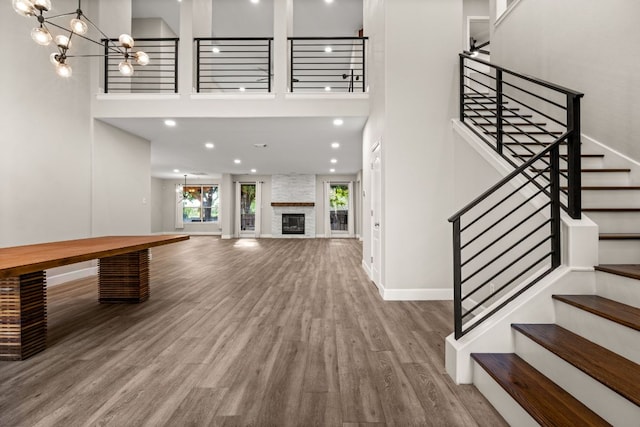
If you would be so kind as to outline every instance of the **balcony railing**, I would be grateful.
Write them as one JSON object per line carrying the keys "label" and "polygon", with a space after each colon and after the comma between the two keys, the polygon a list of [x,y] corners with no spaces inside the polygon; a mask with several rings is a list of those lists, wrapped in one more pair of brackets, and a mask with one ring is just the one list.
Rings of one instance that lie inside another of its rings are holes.
{"label": "balcony railing", "polygon": [[271,92],[272,64],[272,38],[196,38],[196,89],[197,93],[206,92]]}
{"label": "balcony railing", "polygon": [[290,92],[366,92],[366,37],[315,37],[293,37],[289,39],[290,55]]}
{"label": "balcony railing", "polygon": [[[118,69],[118,65],[122,58],[107,56],[108,50],[108,41],[103,39],[105,52],[104,71],[104,93],[178,93],[178,38],[136,38],[135,49],[146,52],[150,58],[150,63],[145,66],[134,66],[136,72],[131,76],[123,76]],[[115,43],[118,39],[111,39]]]}

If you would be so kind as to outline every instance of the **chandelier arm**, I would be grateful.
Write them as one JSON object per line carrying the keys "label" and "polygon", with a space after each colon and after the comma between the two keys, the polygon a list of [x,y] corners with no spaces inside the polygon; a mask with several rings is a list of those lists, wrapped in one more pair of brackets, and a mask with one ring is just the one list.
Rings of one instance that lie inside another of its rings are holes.
{"label": "chandelier arm", "polygon": [[110,38],[85,15],[83,13],[82,15],[86,20],[88,22],[102,35],[104,39],[108,40],[108,44],[112,45],[111,50],[117,50],[120,54],[125,55],[125,52],[121,51],[123,50],[110,40]]}
{"label": "chandelier arm", "polygon": [[44,20],[48,20],[57,18],[67,16],[75,15],[78,13],[76,12],[68,12],[70,13],[66,13],[50,16],[49,16]]}
{"label": "chandelier arm", "polygon": [[[83,35],[74,32],[53,22],[48,21],[44,21],[47,23],[62,30],[69,32],[85,40],[89,41],[102,47],[104,47],[104,44],[96,41]],[[107,48],[115,53],[122,54],[124,53],[121,50],[108,45]]]}

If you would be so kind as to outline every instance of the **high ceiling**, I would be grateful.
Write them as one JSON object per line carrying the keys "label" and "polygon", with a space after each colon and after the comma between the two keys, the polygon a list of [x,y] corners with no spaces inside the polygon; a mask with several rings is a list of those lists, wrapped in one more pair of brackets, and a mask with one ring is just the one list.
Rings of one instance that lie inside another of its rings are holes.
{"label": "high ceiling", "polygon": [[[167,128],[161,119],[136,118],[104,119],[105,122],[151,141],[151,164],[152,176],[165,179],[180,178],[184,174],[216,177],[222,173],[245,174],[255,168],[257,174],[300,173],[329,174],[332,168],[336,174],[353,174],[362,168],[362,130],[367,118],[344,118],[343,126],[334,126],[330,117],[308,118],[192,118],[178,119],[175,127]],[[362,26],[362,0],[335,0],[329,5],[323,0],[294,0],[293,36],[353,36]],[[273,0],[261,0],[257,5],[247,0],[213,0],[212,34],[217,37],[273,36]],[[161,17],[179,35],[179,4],[177,0],[133,0],[133,18]],[[338,142],[341,146],[336,149],[331,147],[332,142]],[[213,149],[205,148],[207,142],[215,144]],[[253,144],[266,144],[266,148],[256,148]],[[233,163],[235,159],[241,160],[240,164]]]}

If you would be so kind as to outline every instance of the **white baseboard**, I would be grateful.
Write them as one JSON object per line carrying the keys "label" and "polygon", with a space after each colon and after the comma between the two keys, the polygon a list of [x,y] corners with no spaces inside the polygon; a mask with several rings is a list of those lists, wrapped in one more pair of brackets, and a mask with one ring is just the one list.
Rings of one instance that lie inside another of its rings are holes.
{"label": "white baseboard", "polygon": [[98,267],[93,267],[85,268],[56,275],[50,276],[46,278],[47,287],[54,286],[74,280],[94,276],[98,274]]}
{"label": "white baseboard", "polygon": [[367,275],[371,280],[372,278],[372,272],[370,268],[367,264],[363,258],[362,263],[362,267],[365,271]]}
{"label": "white baseboard", "polygon": [[443,288],[430,289],[426,288],[410,289],[394,289],[382,288],[380,289],[382,297],[386,301],[418,301],[441,300],[453,300],[453,289]]}
{"label": "white baseboard", "polygon": [[316,238],[326,238],[328,237],[324,234],[316,234]]}
{"label": "white baseboard", "polygon": [[232,239],[233,237],[232,235],[228,235],[222,234],[221,237],[221,239]]}

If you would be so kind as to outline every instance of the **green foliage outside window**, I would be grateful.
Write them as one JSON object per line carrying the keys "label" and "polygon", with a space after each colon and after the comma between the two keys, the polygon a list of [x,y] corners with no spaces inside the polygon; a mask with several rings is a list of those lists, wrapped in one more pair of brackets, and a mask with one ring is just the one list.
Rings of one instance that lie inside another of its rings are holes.
{"label": "green foliage outside window", "polygon": [[183,199],[183,220],[186,222],[213,222],[218,221],[219,208],[218,185],[206,185],[204,186],[187,186],[183,189],[185,196]]}

